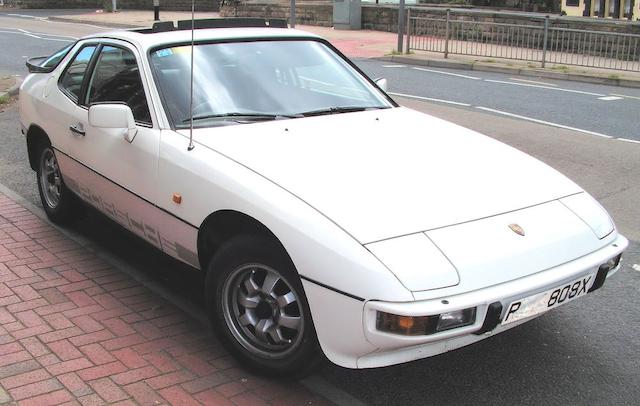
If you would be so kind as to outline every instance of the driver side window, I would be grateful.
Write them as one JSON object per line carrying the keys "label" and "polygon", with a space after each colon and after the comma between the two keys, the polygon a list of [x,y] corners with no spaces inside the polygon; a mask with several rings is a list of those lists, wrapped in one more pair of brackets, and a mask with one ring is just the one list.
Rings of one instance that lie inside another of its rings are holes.
{"label": "driver side window", "polygon": [[127,104],[131,109],[136,122],[148,125],[152,124],[146,97],[135,55],[127,49],[109,45],[104,45],[101,50],[87,88],[86,105],[104,102],[121,102]]}

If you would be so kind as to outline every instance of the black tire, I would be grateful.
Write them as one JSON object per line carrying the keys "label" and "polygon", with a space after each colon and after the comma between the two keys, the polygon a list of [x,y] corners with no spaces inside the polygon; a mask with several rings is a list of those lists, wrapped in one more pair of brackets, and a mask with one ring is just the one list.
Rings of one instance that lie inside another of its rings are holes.
{"label": "black tire", "polygon": [[[38,188],[43,208],[48,217],[52,222],[62,225],[69,224],[76,217],[80,214],[82,207],[78,199],[65,185],[62,178],[53,149],[49,144],[43,142],[38,145],[37,154],[37,166],[36,168]],[[47,191],[52,184],[56,184],[55,187],[58,192]],[[50,166],[53,161],[54,167]],[[57,194],[57,198],[53,197]]]}
{"label": "black tire", "polygon": [[[243,236],[234,238],[223,245],[214,256],[207,269],[206,292],[207,307],[214,331],[226,348],[245,366],[259,373],[284,377],[299,377],[310,373],[319,363],[321,359],[319,347],[309,308],[300,279],[291,261],[280,245],[268,239],[254,236]],[[295,319],[299,313],[298,331],[282,325],[286,319]],[[271,279],[282,278],[274,284],[270,295],[261,291],[266,288],[267,274]],[[268,297],[278,298],[291,297],[290,292],[295,296],[296,300],[282,307],[288,301],[272,300]],[[260,284],[251,296],[247,280]],[[242,325],[241,318],[250,315],[246,319],[258,320],[256,324]],[[251,305],[243,308],[238,297],[243,296],[248,301],[252,298]],[[271,323],[268,334],[262,328]],[[262,330],[262,336],[258,335],[257,330]]]}

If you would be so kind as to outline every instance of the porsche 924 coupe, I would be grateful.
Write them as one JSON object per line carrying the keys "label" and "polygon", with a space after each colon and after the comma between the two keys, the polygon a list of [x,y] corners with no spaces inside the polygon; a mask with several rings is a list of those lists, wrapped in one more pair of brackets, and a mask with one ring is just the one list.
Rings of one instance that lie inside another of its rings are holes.
{"label": "porsche 924 coupe", "polygon": [[350,368],[380,367],[427,357],[465,346],[511,328],[598,289],[620,266],[621,255],[628,243],[603,207],[579,186],[549,166],[491,138],[434,117],[402,107],[386,94],[384,81],[373,81],[326,40],[272,21],[252,20],[251,25],[214,19],[200,23],[192,34],[191,23],[161,24],[152,29],[124,30],[87,36],[48,57],[29,60],[30,74],[20,88],[20,114],[31,166],[35,172],[44,210],[52,221],[62,224],[73,219],[79,203],[89,204],[168,255],[206,273],[207,311],[222,342],[247,365],[274,374],[291,374],[310,368],[322,353],[335,364]]}

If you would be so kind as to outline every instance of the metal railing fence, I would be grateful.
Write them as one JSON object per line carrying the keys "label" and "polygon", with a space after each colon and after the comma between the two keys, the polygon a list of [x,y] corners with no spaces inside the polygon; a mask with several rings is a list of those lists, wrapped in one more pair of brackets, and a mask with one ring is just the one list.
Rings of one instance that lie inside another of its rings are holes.
{"label": "metal railing fence", "polygon": [[468,55],[492,58],[499,58],[538,62],[544,67],[546,63],[573,65],[640,72],[640,35],[620,33],[562,28],[550,26],[548,17],[544,18],[544,25],[515,24],[452,19],[449,9],[443,18],[433,17],[417,17],[411,15],[411,9],[408,9],[406,51],[423,51],[443,53],[445,58],[450,54]]}

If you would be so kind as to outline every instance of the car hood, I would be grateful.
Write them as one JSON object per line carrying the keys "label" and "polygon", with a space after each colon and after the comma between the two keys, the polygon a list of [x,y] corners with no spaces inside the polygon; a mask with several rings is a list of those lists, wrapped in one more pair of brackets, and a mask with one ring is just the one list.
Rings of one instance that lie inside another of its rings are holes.
{"label": "car hood", "polygon": [[475,132],[437,118],[402,107],[389,109],[218,127],[194,130],[195,141],[215,150],[263,176],[309,204],[363,244],[496,215],[531,206],[580,192],[580,187],[550,167],[513,148]]}

